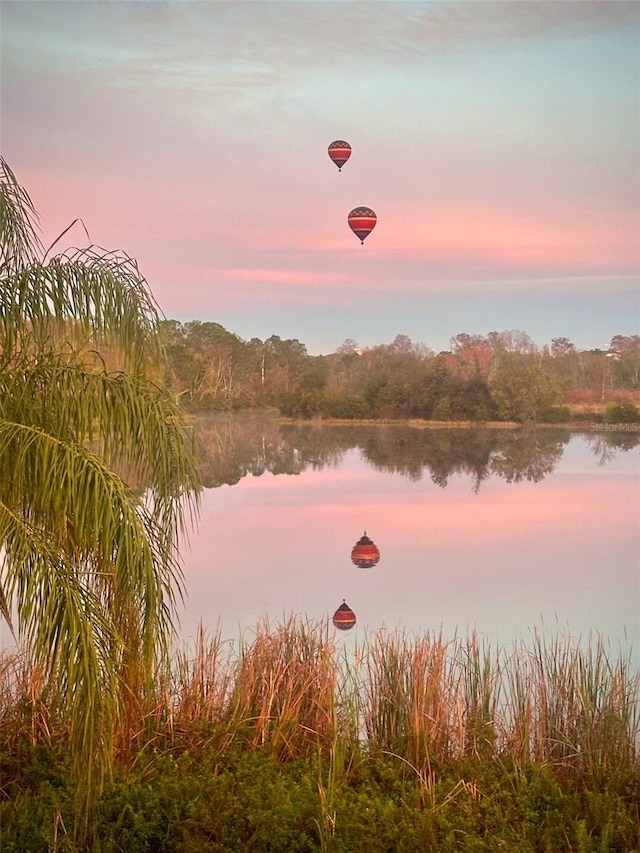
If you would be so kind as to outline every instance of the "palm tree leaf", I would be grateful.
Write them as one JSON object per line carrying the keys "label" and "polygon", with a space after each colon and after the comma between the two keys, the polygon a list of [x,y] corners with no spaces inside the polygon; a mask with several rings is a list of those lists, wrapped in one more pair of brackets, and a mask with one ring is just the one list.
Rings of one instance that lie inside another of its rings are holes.
{"label": "palm tree leaf", "polygon": [[14,270],[33,259],[41,248],[41,244],[37,234],[37,214],[28,193],[18,183],[12,171],[4,158],[0,155],[0,260],[2,265]]}
{"label": "palm tree leaf", "polygon": [[146,366],[162,361],[163,355],[159,342],[158,325],[161,315],[134,261],[126,255],[114,253],[100,254],[96,246],[54,257],[46,263],[34,260],[17,271],[7,267],[0,273],[0,340],[5,360],[15,354],[16,348],[38,351],[73,349],[90,344],[94,347],[116,347],[122,352],[126,364],[139,374]]}
{"label": "palm tree leaf", "polygon": [[5,594],[3,586],[0,583],[0,615],[6,622],[15,640],[16,635],[11,614],[9,600]]}
{"label": "palm tree leaf", "polygon": [[189,436],[174,400],[151,379],[165,365],[160,333],[161,314],[135,261],[123,252],[108,252],[98,246],[70,250],[47,261],[35,232],[36,210],[4,160],[0,157],[0,613],[6,617],[15,606],[17,629],[57,683],[69,719],[82,815],[100,787],[111,757],[112,723],[125,694],[118,687],[129,682],[131,661],[140,662],[147,690],[158,655],[164,655],[172,632],[176,594],[182,590],[177,545],[197,513],[199,478],[193,435]]}
{"label": "palm tree leaf", "polygon": [[[147,663],[153,665],[153,651],[170,628],[175,588],[180,586],[181,575],[175,546],[139,496],[99,459],[85,447],[53,437],[34,427],[0,420],[0,500],[17,517],[24,519],[36,544],[61,559],[82,578],[83,587],[90,590],[108,607],[117,610],[126,604],[137,603],[140,634]],[[6,553],[4,587],[8,595],[28,584],[31,561],[25,558],[24,548],[18,550],[7,531],[0,530]],[[19,606],[21,630],[25,624],[25,600]]]}
{"label": "palm tree leaf", "polygon": [[[28,361],[20,367],[0,374],[0,418],[37,427],[65,441],[72,439],[89,447],[109,464],[131,488],[153,494],[154,513],[162,518],[161,523],[173,535],[185,532],[197,519],[200,475],[194,431],[186,425],[174,398],[151,382],[124,373],[88,372],[84,366],[51,355],[32,366]],[[64,407],[57,405],[60,399],[68,401]]]}
{"label": "palm tree leaf", "polygon": [[92,790],[101,784],[111,765],[112,753],[110,744],[113,718],[117,711],[118,700],[116,671],[113,665],[114,654],[121,642],[110,614],[79,572],[71,570],[64,560],[64,555],[52,548],[47,537],[0,501],[0,539],[5,545],[0,564],[11,594],[15,598],[20,619],[19,634],[27,639],[34,658],[40,663],[59,694],[66,697],[70,736],[76,763],[76,772]]}

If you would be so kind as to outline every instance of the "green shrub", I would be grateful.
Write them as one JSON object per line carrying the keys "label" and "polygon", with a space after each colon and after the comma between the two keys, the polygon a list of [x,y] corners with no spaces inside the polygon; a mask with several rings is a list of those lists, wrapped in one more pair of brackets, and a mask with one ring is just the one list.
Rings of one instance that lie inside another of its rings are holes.
{"label": "green shrub", "polygon": [[604,410],[603,419],[605,423],[629,423],[640,422],[640,410],[632,403],[624,401],[608,403]]}
{"label": "green shrub", "polygon": [[545,423],[566,423],[572,420],[571,410],[566,406],[553,406],[543,411],[541,415],[541,420]]}
{"label": "green shrub", "polygon": [[[518,646],[511,652],[493,652],[472,637],[447,641],[439,636],[378,635],[359,649],[353,690],[336,681],[333,653],[324,631],[292,619],[271,633],[265,625],[239,655],[234,681],[218,639],[199,643],[195,657],[176,666],[173,694],[164,697],[165,713],[158,713],[146,744],[141,736],[124,756],[120,753],[92,820],[90,842],[81,848],[70,836],[75,820],[71,758],[63,722],[47,713],[48,726],[33,726],[18,695],[0,716],[0,849],[5,853],[294,853],[442,853],[507,850],[522,853],[625,853],[638,850],[639,755],[638,676],[627,659],[612,661],[602,640],[583,645],[536,636],[532,649]],[[32,693],[35,679],[24,679]]]}

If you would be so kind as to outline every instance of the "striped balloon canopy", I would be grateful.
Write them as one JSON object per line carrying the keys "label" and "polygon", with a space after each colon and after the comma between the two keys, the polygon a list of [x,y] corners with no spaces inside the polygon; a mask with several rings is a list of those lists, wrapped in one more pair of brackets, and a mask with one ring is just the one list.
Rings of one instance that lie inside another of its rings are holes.
{"label": "striped balloon canopy", "polygon": [[374,211],[368,207],[360,206],[350,211],[347,218],[350,227],[354,233],[360,240],[362,245],[366,238],[376,226],[377,221],[377,217]]}
{"label": "striped balloon canopy", "polygon": [[351,554],[351,559],[354,564],[361,568],[371,568],[378,564],[380,557],[380,551],[373,541],[367,535],[365,530],[364,535],[360,538],[353,548]]}
{"label": "striped balloon canopy", "polygon": [[340,172],[342,167],[347,161],[352,153],[351,145],[347,142],[343,140],[334,140],[328,147],[328,155],[338,168]]}
{"label": "striped balloon canopy", "polygon": [[334,614],[332,619],[334,626],[340,630],[350,630],[356,623],[356,615],[343,599],[343,603],[339,606]]}

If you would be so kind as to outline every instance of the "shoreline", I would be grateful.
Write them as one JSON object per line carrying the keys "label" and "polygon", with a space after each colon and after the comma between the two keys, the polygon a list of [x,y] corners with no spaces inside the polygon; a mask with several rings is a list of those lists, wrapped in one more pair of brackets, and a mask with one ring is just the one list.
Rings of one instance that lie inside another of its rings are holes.
{"label": "shoreline", "polygon": [[523,423],[511,421],[448,421],[424,420],[412,418],[408,419],[342,419],[319,416],[311,418],[288,418],[277,416],[276,421],[283,424],[301,424],[323,426],[407,426],[417,429],[501,429],[506,430],[529,429],[565,429],[577,432],[627,432],[632,433],[640,430],[640,425],[632,424],[607,424],[602,421],[594,421],[586,423],[572,421],[559,423],[541,422]]}

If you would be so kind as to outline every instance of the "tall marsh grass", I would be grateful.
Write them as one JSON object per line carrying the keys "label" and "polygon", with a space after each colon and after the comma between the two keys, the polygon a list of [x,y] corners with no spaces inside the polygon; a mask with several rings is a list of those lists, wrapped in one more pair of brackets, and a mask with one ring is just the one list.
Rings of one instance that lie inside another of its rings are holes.
{"label": "tall marsh grass", "polygon": [[[428,781],[456,762],[480,761],[503,762],[513,769],[525,771],[532,763],[595,786],[640,769],[640,676],[626,656],[612,656],[604,639],[594,635],[582,642],[564,633],[549,637],[540,632],[510,648],[494,648],[477,636],[445,638],[437,632],[416,636],[397,631],[371,633],[346,652],[327,625],[293,616],[272,625],[266,619],[237,642],[223,639],[220,628],[211,635],[200,629],[193,650],[176,650],[167,669],[158,674],[151,692],[130,703],[127,718],[116,721],[113,744],[129,743],[129,761],[146,754],[223,751],[233,746],[263,749],[280,761],[327,758],[332,776],[319,782],[330,812],[331,781],[373,752],[398,758],[398,766]],[[57,698],[57,686],[48,684],[24,652],[18,651],[0,657],[0,740],[9,753],[24,743],[63,741],[67,724]]]}

